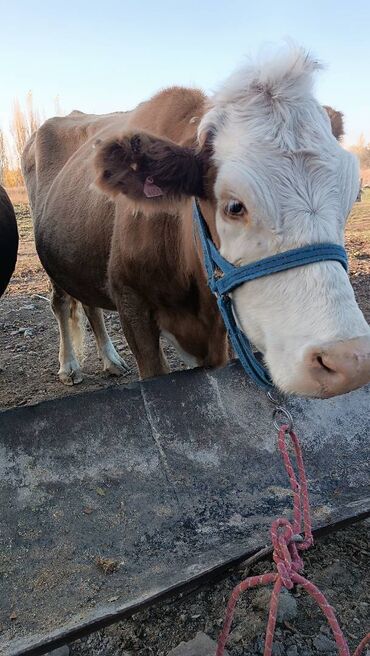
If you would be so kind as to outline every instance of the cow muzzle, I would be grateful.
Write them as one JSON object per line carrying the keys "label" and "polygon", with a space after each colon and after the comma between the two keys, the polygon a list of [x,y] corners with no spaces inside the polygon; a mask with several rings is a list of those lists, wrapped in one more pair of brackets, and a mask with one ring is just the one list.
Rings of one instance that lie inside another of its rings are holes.
{"label": "cow muzzle", "polygon": [[305,353],[303,367],[304,372],[298,385],[294,392],[318,398],[327,398],[349,392],[370,382],[370,336],[364,336],[343,341],[337,341],[311,348]]}

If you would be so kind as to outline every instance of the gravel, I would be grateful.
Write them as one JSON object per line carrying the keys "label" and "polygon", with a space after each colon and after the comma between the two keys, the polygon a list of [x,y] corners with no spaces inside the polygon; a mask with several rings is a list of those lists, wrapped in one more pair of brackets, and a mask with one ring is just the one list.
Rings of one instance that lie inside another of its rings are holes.
{"label": "gravel", "polygon": [[[120,622],[70,645],[72,656],[120,656],[124,653],[130,656],[177,656],[180,652],[173,651],[181,642],[188,643],[201,631],[216,643],[223,621],[224,613],[231,589],[248,575],[259,575],[271,570],[272,565],[269,558],[254,564],[247,572],[243,565],[233,569],[220,581],[207,584],[189,592],[180,594],[137,613],[131,618]],[[369,544],[369,519],[317,540],[315,545],[305,556],[305,575],[320,588],[334,608],[343,631],[349,642],[351,654],[368,630],[370,575],[368,566]],[[273,651],[273,656],[317,656],[337,654],[335,644],[331,631],[314,601],[299,586],[292,592],[283,592],[281,597],[279,622],[276,627]],[[229,656],[263,656],[270,588],[248,591],[242,595],[237,605],[231,632],[227,646]]]}

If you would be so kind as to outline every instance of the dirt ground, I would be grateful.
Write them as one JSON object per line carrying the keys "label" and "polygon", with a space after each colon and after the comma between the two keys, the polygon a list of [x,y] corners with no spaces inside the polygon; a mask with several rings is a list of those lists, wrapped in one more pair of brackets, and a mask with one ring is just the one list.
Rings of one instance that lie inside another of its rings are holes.
{"label": "dirt ground", "polygon": [[[51,313],[48,297],[48,281],[35,252],[28,204],[17,204],[16,210],[20,235],[20,249],[16,272],[5,295],[0,302],[0,409],[34,403],[42,400],[109,386],[123,385],[138,377],[135,363],[121,332],[116,313],[106,313],[107,327],[117,349],[131,367],[131,373],[123,379],[102,376],[92,336],[88,330],[83,383],[74,387],[64,387],[57,378],[58,334],[56,323]],[[72,655],[117,656],[127,651],[131,654],[163,656],[182,640],[189,640],[201,629],[215,639],[221,624],[225,605],[232,586],[239,581],[243,573],[239,567],[215,585],[208,585],[139,613],[133,617],[71,645]],[[323,591],[337,610],[352,649],[368,629],[366,623],[370,617],[368,593],[370,586],[368,566],[370,550],[368,537],[369,522],[363,522],[318,541],[306,559],[306,573]],[[284,604],[290,611],[278,627],[273,656],[309,656],[334,653],[332,638],[315,606],[298,590]],[[361,203],[356,204],[347,228],[347,245],[350,257],[351,278],[358,301],[366,317],[370,322],[370,190],[366,190]],[[246,594],[239,604],[230,641],[229,653],[233,656],[247,656],[262,654],[267,600],[263,593]],[[165,346],[173,370],[182,367],[172,347]],[[271,570],[271,563],[263,560],[252,568],[252,574]]]}
{"label": "dirt ground", "polygon": [[[70,646],[72,656],[154,656],[167,656],[168,652],[182,641],[187,641],[194,637],[198,631],[203,631],[216,641],[224,618],[224,610],[233,587],[247,576],[266,573],[272,570],[271,560],[265,559],[253,566],[249,571],[242,567],[236,569],[227,577],[215,584],[206,585],[136,614],[131,618],[96,633]],[[368,538],[370,523],[366,521],[321,539],[305,558],[305,576],[315,583],[327,597],[330,604],[335,608],[342,628],[349,642],[352,653],[369,628],[370,606],[368,592],[370,588],[369,557],[370,553]],[[273,656],[316,656],[320,654],[336,654],[335,645],[329,628],[316,604],[298,588],[293,594],[285,593],[273,648]],[[262,656],[271,588],[243,593],[238,603],[227,649],[230,656]]]}

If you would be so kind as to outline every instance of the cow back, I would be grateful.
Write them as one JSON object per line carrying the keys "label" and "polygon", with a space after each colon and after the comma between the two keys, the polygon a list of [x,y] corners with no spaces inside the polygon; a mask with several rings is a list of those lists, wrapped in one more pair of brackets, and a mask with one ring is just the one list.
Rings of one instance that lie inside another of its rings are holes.
{"label": "cow back", "polygon": [[48,120],[32,135],[25,148],[22,158],[22,168],[31,206],[34,216],[41,212],[51,186],[56,177],[76,151],[92,137],[103,130],[125,114],[121,112],[99,116],[86,114],[78,111],[74,111],[66,117],[54,117]]}

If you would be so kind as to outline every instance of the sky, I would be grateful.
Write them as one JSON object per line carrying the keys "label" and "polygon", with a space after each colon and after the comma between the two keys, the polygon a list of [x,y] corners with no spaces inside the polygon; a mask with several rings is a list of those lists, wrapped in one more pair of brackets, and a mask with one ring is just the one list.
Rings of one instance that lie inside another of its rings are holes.
{"label": "sky", "polygon": [[12,105],[16,97],[23,103],[28,91],[32,90],[35,104],[47,117],[55,114],[55,98],[59,96],[63,114],[75,108],[92,114],[130,109],[160,89],[175,84],[201,87],[208,93],[215,91],[222,81],[249,56],[271,43],[279,45],[288,37],[309,50],[326,65],[326,70],[318,74],[316,88],[318,100],[345,112],[346,144],[357,142],[361,132],[370,142],[370,0],[173,0],[0,0],[1,31],[0,44],[0,127],[8,131]]}

